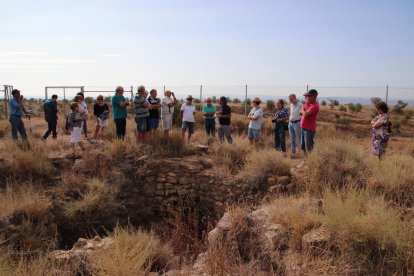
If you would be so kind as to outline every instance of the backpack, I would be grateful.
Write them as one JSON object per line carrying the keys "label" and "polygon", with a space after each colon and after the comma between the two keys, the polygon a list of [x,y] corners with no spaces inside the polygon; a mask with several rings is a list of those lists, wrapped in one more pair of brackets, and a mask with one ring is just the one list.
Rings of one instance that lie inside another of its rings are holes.
{"label": "backpack", "polygon": [[69,115],[66,117],[65,124],[65,130],[68,131],[70,130],[70,126],[68,121]]}

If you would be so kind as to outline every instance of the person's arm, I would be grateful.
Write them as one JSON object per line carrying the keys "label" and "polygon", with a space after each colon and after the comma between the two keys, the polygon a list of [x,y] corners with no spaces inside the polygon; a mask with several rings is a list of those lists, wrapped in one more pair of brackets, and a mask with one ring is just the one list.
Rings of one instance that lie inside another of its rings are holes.
{"label": "person's arm", "polygon": [[279,119],[279,122],[284,122],[288,121],[289,115],[288,111],[285,109],[285,112],[282,114],[285,115],[285,116]]}
{"label": "person's arm", "polygon": [[373,123],[372,122],[372,127],[377,129],[381,127],[383,124],[383,122],[378,120],[377,122]]}
{"label": "person's arm", "polygon": [[183,119],[183,115],[184,111],[182,110],[180,110],[180,116],[181,122]]}

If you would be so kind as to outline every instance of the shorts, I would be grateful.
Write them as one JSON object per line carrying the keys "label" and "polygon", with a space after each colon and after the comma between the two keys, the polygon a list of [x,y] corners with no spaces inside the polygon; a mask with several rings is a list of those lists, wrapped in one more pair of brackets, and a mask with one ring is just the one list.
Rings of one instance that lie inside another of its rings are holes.
{"label": "shorts", "polygon": [[152,129],[157,129],[159,125],[159,119],[157,118],[149,118],[149,128]]}
{"label": "shorts", "polygon": [[193,122],[183,121],[182,125],[182,129],[187,130],[187,128],[190,134],[191,134],[195,133],[194,132],[195,123]]}
{"label": "shorts", "polygon": [[97,120],[96,125],[98,125],[102,127],[107,127],[109,124],[108,119],[104,120],[102,120],[102,119],[98,117],[98,122]]}
{"label": "shorts", "polygon": [[71,136],[70,141],[72,143],[77,143],[82,142],[82,128],[80,127],[73,127],[71,132]]}
{"label": "shorts", "polygon": [[147,123],[148,117],[135,117],[135,121],[137,125],[137,129],[138,133],[145,133],[147,130]]}
{"label": "shorts", "polygon": [[163,128],[164,130],[168,130],[172,128],[172,114],[163,114],[162,116]]}
{"label": "shorts", "polygon": [[260,137],[260,131],[261,131],[260,129],[256,129],[248,128],[248,139],[251,140],[259,141]]}

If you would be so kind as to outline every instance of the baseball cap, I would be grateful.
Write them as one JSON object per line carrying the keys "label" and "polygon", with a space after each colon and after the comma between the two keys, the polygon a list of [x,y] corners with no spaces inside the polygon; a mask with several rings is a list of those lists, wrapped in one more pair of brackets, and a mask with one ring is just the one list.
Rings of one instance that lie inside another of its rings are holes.
{"label": "baseball cap", "polygon": [[306,94],[305,92],[304,96],[318,95],[318,94],[317,90],[313,89],[309,90]]}

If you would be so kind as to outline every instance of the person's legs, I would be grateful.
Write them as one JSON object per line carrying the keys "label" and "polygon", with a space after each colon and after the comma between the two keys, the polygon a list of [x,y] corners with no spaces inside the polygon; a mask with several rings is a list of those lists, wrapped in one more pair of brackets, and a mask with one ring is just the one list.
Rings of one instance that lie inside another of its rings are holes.
{"label": "person's legs", "polygon": [[224,134],[223,127],[221,124],[218,130],[218,134],[220,142],[223,143],[224,141]]}
{"label": "person's legs", "polygon": [[280,124],[279,135],[280,133],[280,145],[282,152],[286,153],[286,142],[285,138],[286,134],[285,126],[284,124]]}
{"label": "person's legs", "polygon": [[205,119],[205,130],[208,137],[211,133],[210,119],[209,121],[209,119]]}
{"label": "person's legs", "polygon": [[305,134],[306,130],[304,129],[302,129],[301,138],[301,147],[302,151],[306,154],[306,147],[305,138]]}
{"label": "person's legs", "polygon": [[97,123],[96,126],[95,131],[93,136],[93,140],[96,140],[98,136],[99,131],[101,128],[100,124]]}
{"label": "person's legs", "polygon": [[181,136],[184,141],[185,138],[185,132],[187,131],[188,125],[186,121],[185,120],[182,124]]}
{"label": "person's legs", "polygon": [[280,150],[280,128],[278,123],[276,123],[274,131],[275,133],[275,148],[276,150]]}
{"label": "person's legs", "polygon": [[251,128],[248,128],[248,135],[249,143],[252,147],[253,143],[253,132]]}
{"label": "person's legs", "polygon": [[289,136],[291,144],[291,151],[292,153],[296,153],[296,142],[297,138],[295,130],[295,124],[291,123],[289,123],[288,128],[289,132]]}
{"label": "person's legs", "polygon": [[312,151],[314,144],[314,137],[316,133],[315,131],[312,131],[305,129],[302,130],[303,135],[302,136],[303,138],[302,145],[304,145],[304,150],[308,153],[310,153]]}
{"label": "person's legs", "polygon": [[47,122],[48,126],[48,128],[44,135],[42,136],[42,140],[46,140],[52,131],[52,122],[48,121],[50,122]]}
{"label": "person's legs", "polygon": [[87,121],[86,119],[83,123],[83,129],[84,135],[87,140],[88,136],[87,129],[88,131],[87,126]]}
{"label": "person's legs", "polygon": [[233,142],[233,140],[231,136],[231,126],[229,125],[226,125],[221,127],[224,127],[223,131],[226,138],[229,144],[232,144]]}
{"label": "person's legs", "polygon": [[18,117],[12,116],[10,116],[9,121],[11,125],[11,127],[12,139],[16,141],[18,140],[18,135],[17,137],[18,131],[18,123],[16,119]]}
{"label": "person's legs", "polygon": [[212,119],[211,122],[211,134],[214,138],[215,136],[216,131],[215,124],[216,124],[214,119]]}
{"label": "person's legs", "polygon": [[124,118],[119,120],[121,120],[120,124],[121,122],[120,126],[121,124],[121,137],[123,141],[126,134],[126,118]]}
{"label": "person's legs", "polygon": [[193,122],[189,122],[188,125],[188,143],[190,143],[192,134],[194,134],[195,127],[195,123]]}
{"label": "person's legs", "polygon": [[302,130],[299,123],[295,123],[297,124],[294,124],[294,129],[297,145],[301,146],[302,134]]}
{"label": "person's legs", "polygon": [[19,116],[18,118],[18,132],[19,132],[21,137],[23,141],[27,140],[27,135],[24,125],[23,121]]}
{"label": "person's legs", "polygon": [[55,120],[53,121],[52,122],[52,137],[53,139],[57,139],[57,121]]}
{"label": "person's legs", "polygon": [[120,119],[114,119],[114,121],[116,129],[116,137],[117,139],[121,139],[121,124]]}

